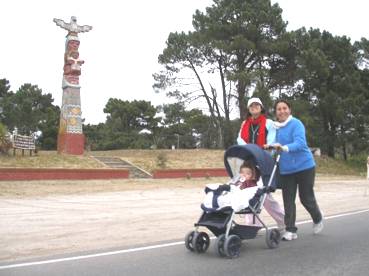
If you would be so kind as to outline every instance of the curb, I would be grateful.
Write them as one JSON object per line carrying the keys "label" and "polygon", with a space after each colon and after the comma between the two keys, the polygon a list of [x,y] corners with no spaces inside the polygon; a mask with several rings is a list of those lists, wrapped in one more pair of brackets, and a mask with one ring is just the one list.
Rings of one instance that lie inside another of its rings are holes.
{"label": "curb", "polygon": [[28,180],[81,180],[104,179],[110,179],[129,178],[129,171],[125,169],[72,169],[52,168],[48,169],[44,168],[0,168],[0,181]]}

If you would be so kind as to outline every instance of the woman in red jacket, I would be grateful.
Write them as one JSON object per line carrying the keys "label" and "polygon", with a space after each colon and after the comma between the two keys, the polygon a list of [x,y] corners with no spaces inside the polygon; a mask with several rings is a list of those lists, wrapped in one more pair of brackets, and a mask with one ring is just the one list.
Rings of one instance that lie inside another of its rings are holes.
{"label": "woman in red jacket", "polygon": [[[264,108],[262,103],[259,98],[250,98],[247,105],[248,111],[248,115],[245,121],[242,123],[237,140],[238,145],[249,144],[256,144],[262,148],[266,145],[270,145],[275,142],[276,130],[273,124],[272,120],[266,118]],[[284,219],[284,210],[280,206],[278,202],[274,199],[269,192],[266,197],[264,202],[264,206],[265,210],[269,213],[276,222],[280,230],[283,230],[285,228]],[[246,216],[246,224],[252,224],[249,216]]]}

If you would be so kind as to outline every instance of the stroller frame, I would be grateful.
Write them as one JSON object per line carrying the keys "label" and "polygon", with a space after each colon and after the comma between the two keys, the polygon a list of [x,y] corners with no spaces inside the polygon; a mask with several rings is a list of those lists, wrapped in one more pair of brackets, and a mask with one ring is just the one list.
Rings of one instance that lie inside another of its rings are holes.
{"label": "stroller frame", "polygon": [[[230,207],[225,207],[219,210],[212,212],[203,211],[197,223],[194,224],[195,230],[189,232],[185,238],[185,245],[188,250],[193,252],[202,253],[206,252],[210,244],[210,239],[208,233],[199,231],[200,227],[205,227],[213,233],[217,237],[216,246],[219,255],[222,257],[234,258],[239,256],[242,243],[242,240],[252,239],[256,237],[259,230],[265,228],[266,234],[266,243],[269,249],[277,248],[281,239],[281,235],[278,229],[268,227],[262,220],[259,215],[265,202],[266,194],[268,193],[274,179],[280,158],[280,154],[277,154],[267,185],[261,190],[262,194],[256,202],[254,206],[249,205],[248,207],[237,212]],[[241,214],[251,214],[261,223],[262,227],[237,224],[235,221],[235,216]],[[246,146],[254,150],[258,146],[252,145],[248,145]],[[258,148],[257,150],[262,150]]]}

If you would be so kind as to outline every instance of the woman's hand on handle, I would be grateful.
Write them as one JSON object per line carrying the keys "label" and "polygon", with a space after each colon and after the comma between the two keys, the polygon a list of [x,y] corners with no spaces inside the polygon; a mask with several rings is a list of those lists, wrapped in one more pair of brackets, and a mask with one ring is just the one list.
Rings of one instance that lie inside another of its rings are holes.
{"label": "woman's hand on handle", "polygon": [[279,143],[273,143],[275,144],[265,145],[263,147],[264,149],[269,150],[283,151],[288,152],[288,148],[287,146],[283,146]]}
{"label": "woman's hand on handle", "polygon": [[280,150],[282,146],[278,143],[274,143],[276,144],[267,144],[263,145],[263,148],[266,150]]}
{"label": "woman's hand on handle", "polygon": [[282,145],[280,143],[276,143],[272,145],[274,149],[278,151],[282,151],[283,149],[282,150]]}

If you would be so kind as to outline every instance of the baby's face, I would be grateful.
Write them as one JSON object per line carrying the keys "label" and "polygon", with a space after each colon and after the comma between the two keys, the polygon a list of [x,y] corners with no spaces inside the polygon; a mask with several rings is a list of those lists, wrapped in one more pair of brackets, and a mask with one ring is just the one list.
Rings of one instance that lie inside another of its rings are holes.
{"label": "baby's face", "polygon": [[252,180],[253,178],[253,173],[251,169],[249,168],[242,168],[240,171],[240,175],[246,179],[244,180]]}

